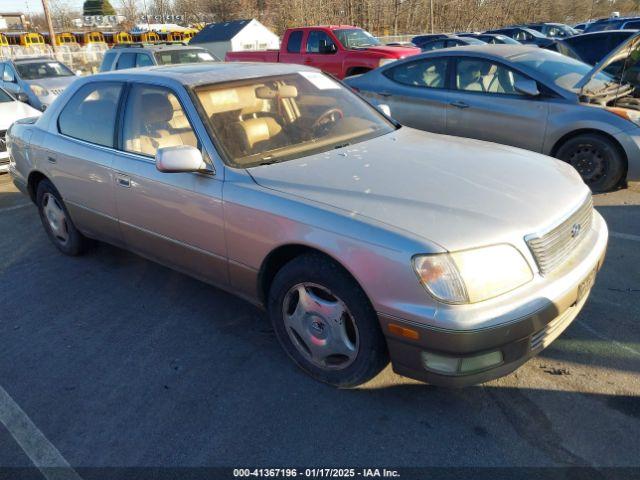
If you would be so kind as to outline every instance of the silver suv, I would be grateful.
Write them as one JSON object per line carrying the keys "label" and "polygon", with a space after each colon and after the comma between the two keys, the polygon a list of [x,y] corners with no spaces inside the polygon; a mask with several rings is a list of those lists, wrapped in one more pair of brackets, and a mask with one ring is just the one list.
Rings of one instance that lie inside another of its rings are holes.
{"label": "silver suv", "polygon": [[106,52],[100,67],[101,72],[158,65],[163,65],[207,62],[220,61],[216,57],[207,50],[199,47],[190,47],[183,43],[170,43],[163,44],[147,44],[137,43],[117,45]]}

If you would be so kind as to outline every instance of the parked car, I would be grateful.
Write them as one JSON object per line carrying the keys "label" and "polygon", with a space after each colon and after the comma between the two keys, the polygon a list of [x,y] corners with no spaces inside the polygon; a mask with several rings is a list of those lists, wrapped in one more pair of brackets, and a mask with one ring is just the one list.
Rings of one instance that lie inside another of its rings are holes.
{"label": "parked car", "polygon": [[512,45],[465,47],[427,53],[349,80],[348,84],[374,103],[388,105],[394,119],[407,126],[440,133],[486,140],[527,149],[556,157],[572,165],[594,191],[606,191],[624,183],[625,178],[631,180],[640,179],[640,121],[636,99],[630,96],[634,89],[626,85],[620,86],[613,77],[601,71],[607,65],[597,68],[558,53],[533,47]]}
{"label": "parked car", "polygon": [[511,44],[518,45],[522,43],[509,37],[505,35],[500,34],[478,33],[460,33],[456,36],[461,37],[468,37],[477,39],[489,44]]}
{"label": "parked car", "polygon": [[544,48],[555,51],[579,60],[591,65],[595,65],[603,59],[619,46],[624,43],[631,37],[638,34],[638,30],[609,30],[582,34],[567,38],[562,39],[558,39]]}
{"label": "parked car", "polygon": [[101,72],[158,65],[165,65],[189,63],[196,63],[214,61],[220,61],[216,57],[207,50],[199,47],[191,47],[181,43],[172,43],[155,45],[136,43],[129,44],[120,44],[116,45],[110,50],[106,52],[100,67]]}
{"label": "parked car", "polygon": [[37,58],[7,59],[0,60],[0,87],[8,91],[17,98],[28,103],[36,109],[43,111],[77,78],[74,72],[62,63],[47,57],[39,57]]}
{"label": "parked car", "polygon": [[568,25],[560,23],[533,23],[522,25],[528,28],[539,32],[545,36],[549,38],[563,38],[570,37],[579,33],[577,30]]}
{"label": "parked car", "polygon": [[423,43],[421,48],[423,52],[428,51],[461,46],[468,45],[482,45],[487,43],[483,41],[475,38],[467,37],[460,37],[451,35],[444,38],[431,40]]}
{"label": "parked car", "polygon": [[18,100],[5,90],[0,88],[0,173],[4,173],[8,171],[9,161],[9,154],[7,149],[5,135],[11,124],[18,120],[30,117],[40,116],[40,111],[36,110],[25,103]]}
{"label": "parked car", "polygon": [[226,61],[233,61],[283,63],[303,64],[315,67],[340,79],[353,75],[360,74],[396,60],[420,53],[420,49],[413,47],[386,46],[366,31],[352,26],[324,26],[320,27],[307,27],[287,29],[284,35],[280,50],[229,52],[226,56]]}
{"label": "parked car", "polygon": [[586,28],[592,23],[592,21],[589,21],[585,22],[573,25],[573,28],[577,31],[581,33],[583,33]]}
{"label": "parked car", "polygon": [[445,34],[421,34],[423,35],[419,35],[412,37],[411,41],[414,45],[420,48],[422,47],[422,44],[435,39],[445,38],[449,35]]}
{"label": "parked car", "polygon": [[610,18],[596,20],[592,22],[584,29],[584,33],[588,33],[601,31],[612,30],[640,29],[640,17],[614,17]]}
{"label": "parked car", "polygon": [[329,76],[305,66],[280,64],[234,65],[220,63],[110,72],[81,79],[36,122],[16,122],[9,131],[13,182],[36,203],[47,236],[62,253],[73,255],[81,253],[89,238],[106,240],[219,286],[266,308],[278,339],[289,357],[312,377],[335,386],[353,386],[369,380],[391,360],[398,373],[437,384],[461,386],[485,381],[511,372],[552,342],[575,319],[585,302],[604,257],[608,237],[606,223],[592,207],[590,192],[572,168],[551,158],[505,146],[433,134],[399,126]]}
{"label": "parked car", "polygon": [[491,30],[483,33],[501,34],[509,37],[523,44],[529,45],[542,46],[548,45],[553,40],[551,40],[541,33],[535,30],[526,27],[518,26],[513,26],[499,29]]}

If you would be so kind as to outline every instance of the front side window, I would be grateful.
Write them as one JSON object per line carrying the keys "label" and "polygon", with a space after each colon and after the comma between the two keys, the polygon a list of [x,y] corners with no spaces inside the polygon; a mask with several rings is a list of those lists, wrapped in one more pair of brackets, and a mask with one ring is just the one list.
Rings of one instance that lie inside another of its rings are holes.
{"label": "front side window", "polygon": [[325,31],[314,30],[309,32],[307,43],[307,53],[331,54],[337,51],[335,44],[331,38]]}
{"label": "front side window", "polygon": [[120,70],[125,69],[134,68],[136,64],[136,53],[122,53],[118,59],[116,67],[116,70]]}
{"label": "front side window", "polygon": [[155,57],[158,65],[171,65],[175,64],[198,63],[212,61],[216,61],[215,57],[207,51],[200,49],[182,49],[176,50],[163,51],[155,53]]}
{"label": "front side window", "polygon": [[321,72],[301,72],[297,73],[205,86],[195,89],[205,115],[202,120],[209,123],[215,141],[230,165],[244,168],[302,157],[367,140],[393,131],[396,127],[382,115],[352,92]]}
{"label": "front side window", "polygon": [[91,143],[108,147],[114,147],[114,131],[119,99],[122,89],[122,85],[118,83],[90,83],[80,88],[73,96],[64,107],[58,119],[58,126],[61,134]]}
{"label": "front side window", "polygon": [[463,91],[493,93],[494,94],[521,95],[515,88],[516,82],[527,78],[501,64],[481,59],[472,58],[458,59],[456,71],[456,88]]}
{"label": "front side window", "polygon": [[136,67],[143,67],[150,66],[154,65],[154,64],[151,58],[148,54],[137,54],[136,61]]}
{"label": "front side window", "polygon": [[25,80],[32,80],[48,78],[54,78],[71,76],[75,75],[69,68],[57,61],[47,61],[37,62],[32,62],[22,63],[15,65],[21,78]]}
{"label": "front side window", "polygon": [[290,33],[287,45],[287,53],[299,53],[301,48],[302,41],[303,35],[303,31],[299,30]]}
{"label": "front side window", "polygon": [[167,88],[137,84],[132,87],[127,99],[123,127],[123,147],[125,151],[136,153],[155,158],[156,153],[159,148],[188,145],[198,148],[197,139],[189,122],[176,96]]}
{"label": "front side window", "polygon": [[102,62],[100,69],[101,73],[103,71],[108,71],[112,68],[113,62],[117,53],[116,51],[111,50],[104,54],[105,55]]}
{"label": "front side window", "polygon": [[402,64],[393,68],[388,69],[385,73],[387,77],[396,82],[405,85],[429,88],[445,88],[446,84],[447,58],[438,58],[436,59],[421,60]]}

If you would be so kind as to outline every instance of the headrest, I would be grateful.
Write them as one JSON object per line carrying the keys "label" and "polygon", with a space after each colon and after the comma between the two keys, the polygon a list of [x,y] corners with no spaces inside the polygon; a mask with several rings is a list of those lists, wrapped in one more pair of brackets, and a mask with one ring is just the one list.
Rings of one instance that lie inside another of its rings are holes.
{"label": "headrest", "polygon": [[273,99],[277,97],[284,98],[296,98],[298,94],[296,86],[283,85],[275,89],[265,86],[261,86],[256,88],[255,92],[257,98],[262,99]]}
{"label": "headrest", "polygon": [[170,121],[173,117],[174,111],[171,103],[166,94],[158,93],[146,93],[141,98],[141,103],[140,107],[145,117],[151,119],[153,123]]}

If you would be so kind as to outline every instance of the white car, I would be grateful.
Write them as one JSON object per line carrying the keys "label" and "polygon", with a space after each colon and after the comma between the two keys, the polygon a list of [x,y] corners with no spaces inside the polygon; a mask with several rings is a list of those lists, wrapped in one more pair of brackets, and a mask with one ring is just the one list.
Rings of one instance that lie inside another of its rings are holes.
{"label": "white car", "polygon": [[42,113],[27,104],[17,100],[6,91],[0,88],[0,173],[8,172],[9,157],[6,146],[5,139],[6,132],[15,121],[29,117],[38,116]]}

